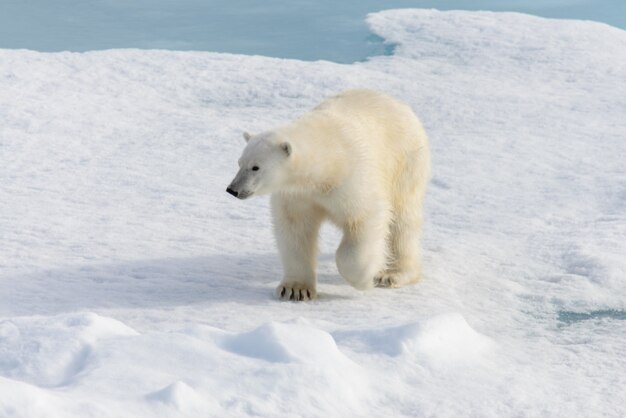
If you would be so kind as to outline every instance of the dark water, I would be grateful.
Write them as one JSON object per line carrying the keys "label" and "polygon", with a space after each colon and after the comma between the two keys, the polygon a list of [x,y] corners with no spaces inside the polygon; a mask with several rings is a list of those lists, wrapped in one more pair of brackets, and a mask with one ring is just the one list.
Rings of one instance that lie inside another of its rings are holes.
{"label": "dark water", "polygon": [[323,59],[345,63],[362,60],[369,56],[389,53],[381,39],[370,34],[364,21],[366,13],[393,8],[424,8],[508,11],[515,11],[555,18],[589,19],[603,22],[626,29],[626,0],[429,0],[349,0],[345,1],[327,0],[233,0],[227,1],[205,0],[0,0],[0,48],[26,48],[41,51],[80,51],[116,48],[149,48],[227,52],[312,60]]}
{"label": "dark water", "polygon": [[571,324],[577,322],[590,320],[603,319],[607,319],[626,320],[626,311],[618,310],[613,310],[609,309],[607,310],[598,310],[587,312],[559,311],[558,314],[558,320],[563,323],[567,324]]}

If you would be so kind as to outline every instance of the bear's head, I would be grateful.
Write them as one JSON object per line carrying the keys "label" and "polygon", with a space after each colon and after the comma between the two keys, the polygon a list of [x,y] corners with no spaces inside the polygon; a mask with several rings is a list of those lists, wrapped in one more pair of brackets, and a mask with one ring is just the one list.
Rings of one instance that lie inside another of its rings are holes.
{"label": "bear's head", "polygon": [[245,199],[253,195],[261,195],[279,191],[286,183],[286,173],[292,151],[290,143],[282,140],[274,133],[268,132],[257,135],[243,134],[247,144],[238,162],[240,169],[226,191],[239,199]]}

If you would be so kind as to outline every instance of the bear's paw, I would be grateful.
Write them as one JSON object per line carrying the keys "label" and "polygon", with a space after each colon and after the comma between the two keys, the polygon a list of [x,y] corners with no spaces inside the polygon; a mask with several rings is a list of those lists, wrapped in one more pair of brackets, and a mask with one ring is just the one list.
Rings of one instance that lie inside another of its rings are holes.
{"label": "bear's paw", "polygon": [[407,275],[400,272],[394,271],[384,271],[377,274],[374,278],[374,286],[381,288],[396,288],[404,286],[410,282],[407,277]]}
{"label": "bear's paw", "polygon": [[282,283],[276,288],[276,293],[277,297],[281,300],[300,301],[304,301],[311,300],[316,298],[317,294],[316,290],[314,286],[301,283]]}

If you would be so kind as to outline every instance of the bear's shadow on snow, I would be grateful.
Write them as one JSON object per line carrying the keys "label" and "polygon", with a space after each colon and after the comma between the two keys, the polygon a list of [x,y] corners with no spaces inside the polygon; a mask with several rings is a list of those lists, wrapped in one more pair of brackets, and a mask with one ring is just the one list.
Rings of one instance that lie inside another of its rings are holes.
{"label": "bear's shadow on snow", "polygon": [[[6,299],[0,307],[0,314],[7,313],[11,315],[51,314],[76,310],[84,310],[100,308],[159,308],[223,302],[264,305],[278,302],[273,293],[282,275],[282,268],[277,253],[249,255],[220,255],[192,258],[171,258],[147,260],[113,262],[109,264],[90,265],[44,270],[25,275],[13,277],[11,284],[3,289]],[[324,283],[345,284],[337,274],[319,274],[319,282]],[[332,300],[342,297],[321,293],[318,301]],[[330,262],[332,257],[321,256],[320,263]]]}

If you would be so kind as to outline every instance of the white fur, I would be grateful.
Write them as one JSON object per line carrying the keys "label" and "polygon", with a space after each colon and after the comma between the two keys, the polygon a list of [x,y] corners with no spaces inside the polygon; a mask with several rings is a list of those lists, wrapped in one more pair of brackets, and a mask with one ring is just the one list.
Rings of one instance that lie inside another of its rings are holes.
{"label": "white fur", "polygon": [[275,233],[284,269],[284,277],[277,290],[280,298],[299,300],[316,297],[316,265],[317,241],[321,223],[328,219],[343,230],[343,239],[336,253],[336,260],[339,272],[355,288],[364,289],[374,286],[397,287],[417,281],[421,275],[419,240],[422,218],[422,201],[430,173],[430,158],[427,137],[418,119],[408,106],[382,93],[366,90],[350,90],[329,99],[290,124],[259,135],[248,136],[248,143],[240,160],[241,168],[229,190],[241,191],[240,199],[255,194],[273,193],[271,199]]}

